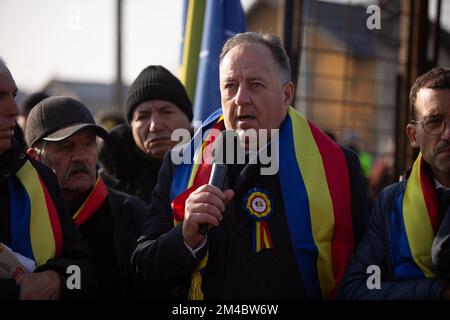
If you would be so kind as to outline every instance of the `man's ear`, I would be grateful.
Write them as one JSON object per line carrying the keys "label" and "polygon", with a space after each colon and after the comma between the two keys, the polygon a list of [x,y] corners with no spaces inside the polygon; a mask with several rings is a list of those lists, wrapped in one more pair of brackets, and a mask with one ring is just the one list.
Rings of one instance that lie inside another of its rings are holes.
{"label": "man's ear", "polygon": [[29,147],[31,148],[28,148],[27,153],[30,158],[35,160],[39,160],[39,155],[37,151],[33,148]]}
{"label": "man's ear", "polygon": [[284,86],[283,90],[284,96],[284,101],[286,106],[290,106],[292,103],[294,95],[294,85],[292,81],[288,81]]}
{"label": "man's ear", "polygon": [[416,126],[413,124],[409,123],[406,127],[406,133],[410,141],[411,146],[414,148],[418,148],[420,147],[418,142],[416,138],[417,131],[416,130]]}

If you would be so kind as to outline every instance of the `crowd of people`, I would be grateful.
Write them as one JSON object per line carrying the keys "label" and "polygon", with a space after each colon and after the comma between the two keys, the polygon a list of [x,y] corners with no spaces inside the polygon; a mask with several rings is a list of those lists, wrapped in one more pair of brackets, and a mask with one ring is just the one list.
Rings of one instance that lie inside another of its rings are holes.
{"label": "crowd of people", "polygon": [[[29,97],[20,112],[15,100],[17,89],[12,70],[0,59],[0,255],[4,247],[13,256],[19,268],[0,279],[0,299],[292,299],[450,299],[450,293],[450,107],[450,69],[434,68],[418,78],[411,90],[410,99],[411,122],[405,128],[412,147],[420,150],[419,156],[400,182],[383,189],[371,207],[367,194],[367,176],[363,174],[360,159],[354,151],[337,143],[292,107],[294,92],[289,59],[279,37],[247,31],[233,36],[224,44],[220,57],[220,81],[221,105],[195,133],[191,125],[193,115],[192,104],[182,83],[163,66],[147,66],[130,86],[125,102],[124,123],[109,132],[97,124],[88,107],[76,99],[40,93]],[[227,161],[223,188],[212,182],[216,174],[215,164],[197,159],[215,159],[214,143],[220,133],[230,130],[236,133],[237,143],[245,151],[244,162]],[[279,169],[273,174],[260,174],[267,165],[261,153],[272,149]],[[184,129],[191,141],[182,145],[171,136],[176,129]],[[268,142],[258,138],[255,145],[248,143],[251,130],[268,133]],[[373,266],[379,274],[373,285],[369,285]],[[193,161],[175,162],[174,154]],[[72,277],[74,265],[80,277]]]}

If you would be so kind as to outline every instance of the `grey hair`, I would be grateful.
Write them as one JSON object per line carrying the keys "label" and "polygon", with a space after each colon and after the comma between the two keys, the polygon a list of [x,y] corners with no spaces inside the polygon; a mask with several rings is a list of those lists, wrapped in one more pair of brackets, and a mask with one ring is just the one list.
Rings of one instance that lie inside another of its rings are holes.
{"label": "grey hair", "polygon": [[7,68],[6,64],[2,58],[0,56],[0,76],[7,72],[9,73],[9,69]]}
{"label": "grey hair", "polygon": [[5,76],[13,80],[14,81],[13,79],[10,71],[3,59],[0,56],[0,77],[3,76]]}
{"label": "grey hair", "polygon": [[254,32],[246,32],[237,34],[226,41],[222,49],[220,56],[220,64],[222,64],[223,59],[229,51],[235,47],[240,46],[244,46],[254,44],[261,44],[267,47],[270,51],[279,69],[280,73],[280,81],[284,84],[291,80],[291,69],[290,62],[289,58],[279,37],[275,35],[271,34],[265,34]]}
{"label": "grey hair", "polygon": [[32,146],[31,146],[36,152],[36,160],[38,160],[48,166],[48,162],[46,156],[46,152],[45,152],[47,144],[47,141],[43,140],[41,140],[37,142]]}

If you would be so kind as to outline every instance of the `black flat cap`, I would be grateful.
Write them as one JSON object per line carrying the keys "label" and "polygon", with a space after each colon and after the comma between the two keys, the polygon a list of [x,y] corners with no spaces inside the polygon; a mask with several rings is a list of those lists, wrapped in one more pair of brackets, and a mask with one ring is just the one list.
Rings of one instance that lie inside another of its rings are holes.
{"label": "black flat cap", "polygon": [[77,132],[83,129],[88,128],[92,129],[98,136],[104,139],[108,137],[107,131],[101,127],[96,125],[94,118],[86,106],[80,102],[72,98],[59,96],[54,96],[43,100],[32,109],[28,117],[26,128],[26,141],[29,147],[31,147],[40,140],[51,141],[60,141],[68,138]]}

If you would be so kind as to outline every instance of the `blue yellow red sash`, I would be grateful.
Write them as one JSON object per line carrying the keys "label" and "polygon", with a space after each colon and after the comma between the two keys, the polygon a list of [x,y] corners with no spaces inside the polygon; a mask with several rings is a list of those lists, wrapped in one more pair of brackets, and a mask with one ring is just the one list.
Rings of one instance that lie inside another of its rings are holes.
{"label": "blue yellow red sash", "polygon": [[[190,144],[198,143],[200,147],[196,150],[193,148],[185,148],[185,152],[194,151],[191,155],[192,164],[183,163],[176,167],[171,187],[171,204],[173,212],[174,226],[184,220],[184,214],[185,202],[189,195],[199,187],[208,183],[212,168],[210,151],[217,136],[224,128],[223,123],[223,119],[220,109],[211,115],[205,122],[205,126],[200,131],[199,129]],[[188,297],[191,300],[203,300],[204,296],[201,289],[202,283],[202,278],[201,274],[206,265],[208,257],[208,252],[194,270],[191,282],[191,286]],[[206,136],[204,140],[202,136],[204,132]]]}
{"label": "blue yellow red sash", "polygon": [[39,266],[45,263],[50,259],[58,257],[61,253],[63,238],[59,218],[53,201],[45,185],[38,174],[36,170],[29,161],[26,161],[15,176],[8,180],[10,199],[11,246],[12,250],[35,261],[36,265]]}
{"label": "blue yellow red sash", "polygon": [[[192,164],[183,163],[177,166],[173,178],[170,197],[174,216],[174,225],[176,225],[184,219],[184,208],[185,202],[189,195],[200,186],[208,183],[212,168],[211,161],[211,156],[210,152],[204,152],[210,150],[216,137],[223,129],[223,118],[218,110],[209,117],[205,122],[205,126],[196,133],[190,144],[198,143],[200,147],[196,150],[193,148],[185,148],[185,150],[196,152],[191,156]],[[202,134],[207,136],[203,139]],[[201,145],[198,141],[202,141]]]}
{"label": "blue yellow red sash", "polygon": [[405,190],[401,192],[397,199],[390,218],[390,240],[392,260],[394,265],[393,271],[395,279],[402,280],[434,277],[435,275],[432,270],[431,257],[431,249],[434,237],[439,227],[439,207],[436,193],[433,181],[425,174],[424,169],[425,164],[420,153],[413,165],[412,170],[406,184]]}
{"label": "blue yellow red sash", "polygon": [[106,198],[108,194],[108,192],[103,180],[99,174],[95,185],[91,192],[83,204],[73,216],[73,218],[78,226],[79,226],[86,222],[98,209],[102,205]]}
{"label": "blue yellow red sash", "polygon": [[[280,168],[279,175],[285,209],[299,273],[303,280],[308,297],[313,298],[327,298],[334,297],[336,289],[342,277],[349,259],[354,249],[353,238],[349,174],[345,156],[341,148],[291,107],[287,116],[280,130]],[[200,180],[206,184],[210,176],[208,172],[199,170],[199,165],[180,164],[175,170],[171,190],[171,197],[175,220],[181,221],[184,213],[184,202],[187,198],[191,188],[195,190],[194,182],[198,175],[206,175]],[[217,110],[206,122],[203,131],[221,125],[221,110]],[[203,293],[196,292],[190,298],[203,298]],[[202,147],[201,151],[210,143],[207,138]],[[195,159],[203,155],[197,149]],[[199,287],[198,283],[190,287]],[[295,146],[295,152],[291,151]]]}
{"label": "blue yellow red sash", "polygon": [[354,248],[353,238],[350,183],[347,164],[342,148],[291,107],[288,114],[280,130],[280,168],[279,175],[285,209],[298,268],[302,277],[308,297],[313,299],[334,297],[338,286]]}

